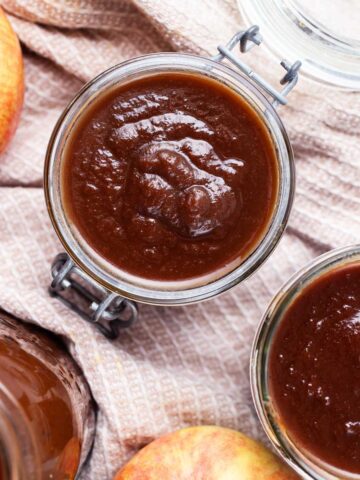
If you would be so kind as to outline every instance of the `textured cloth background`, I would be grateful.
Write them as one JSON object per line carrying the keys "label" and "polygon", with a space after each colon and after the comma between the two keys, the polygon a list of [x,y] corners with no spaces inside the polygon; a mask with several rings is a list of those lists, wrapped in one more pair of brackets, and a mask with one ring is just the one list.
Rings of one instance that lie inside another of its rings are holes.
{"label": "textured cloth background", "polygon": [[[249,353],[255,329],[272,295],[291,274],[315,256],[329,249],[360,241],[360,94],[327,89],[303,79],[291,95],[290,104],[281,111],[292,140],[297,162],[297,196],[287,232],[270,260],[248,281],[220,297],[198,305],[172,308],[141,307],[141,320],[115,342],[110,342],[47,294],[51,259],[62,249],[51,227],[44,204],[42,181],[44,154],[51,131],[59,114],[82,84],[107,67],[137,55],[162,50],[174,50],[214,54],[217,44],[226,42],[243,24],[234,0],[1,0],[24,46],[26,73],[26,98],[20,126],[10,147],[0,160],[0,306],[27,321],[35,322],[66,337],[69,341],[75,357],[85,373],[99,408],[97,435],[93,453],[81,476],[82,480],[107,480],[136,450],[162,433],[192,424],[218,424],[238,429],[257,438],[264,438],[252,405],[248,376]],[[248,57],[248,61],[262,74],[277,83],[281,73],[263,46]]]}

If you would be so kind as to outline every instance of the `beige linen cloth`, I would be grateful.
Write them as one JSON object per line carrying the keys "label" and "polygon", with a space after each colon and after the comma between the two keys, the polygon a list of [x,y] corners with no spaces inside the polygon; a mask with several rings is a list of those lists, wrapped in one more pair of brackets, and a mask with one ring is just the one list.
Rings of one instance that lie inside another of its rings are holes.
{"label": "beige linen cloth", "polygon": [[[358,242],[360,234],[360,94],[329,89],[303,79],[291,95],[289,105],[280,110],[294,146],[297,168],[297,194],[289,226],[275,253],[251,279],[218,298],[193,306],[170,308],[140,307],[140,321],[113,343],[47,295],[52,259],[62,248],[50,224],[45,207],[42,186],[42,174],[45,150],[54,124],[61,111],[83,83],[101,71],[125,59],[150,52],[174,50],[210,54],[216,53],[216,47],[244,25],[234,0],[1,0],[24,47],[26,74],[26,98],[20,126],[10,147],[0,160],[0,306],[26,321],[35,322],[67,338],[74,356],[85,373],[99,408],[97,431],[93,452],[81,475],[81,480],[110,480],[116,470],[142,446],[161,434],[187,425],[216,424],[238,429],[256,438],[265,438],[252,406],[248,374],[250,348],[256,327],[271,297],[288,277],[312,258],[332,248]],[[274,59],[262,46],[248,56],[248,62],[275,84],[282,73]]]}

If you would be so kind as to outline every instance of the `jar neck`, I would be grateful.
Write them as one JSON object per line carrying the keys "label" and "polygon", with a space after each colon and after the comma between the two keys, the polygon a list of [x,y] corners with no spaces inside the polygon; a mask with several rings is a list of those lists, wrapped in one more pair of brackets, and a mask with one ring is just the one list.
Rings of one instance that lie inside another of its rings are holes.
{"label": "jar neck", "polygon": [[34,437],[28,420],[27,420],[21,407],[5,386],[0,383],[0,480],[41,480],[41,475],[39,457],[37,451],[36,439]]}

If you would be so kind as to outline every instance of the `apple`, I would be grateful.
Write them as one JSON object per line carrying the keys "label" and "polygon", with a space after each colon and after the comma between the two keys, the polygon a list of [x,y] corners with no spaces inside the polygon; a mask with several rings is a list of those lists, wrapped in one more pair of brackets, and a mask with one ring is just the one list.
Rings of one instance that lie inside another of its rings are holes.
{"label": "apple", "polygon": [[253,440],[239,432],[221,427],[211,426],[199,426],[186,428],[164,436],[152,442],[137,453],[114,478],[114,480],[300,480],[299,476],[294,472],[269,450],[260,443]]}
{"label": "apple", "polygon": [[15,131],[18,123],[23,102],[24,90],[24,76],[22,54],[19,41],[6,16],[2,8],[0,6],[0,154],[4,151]]}

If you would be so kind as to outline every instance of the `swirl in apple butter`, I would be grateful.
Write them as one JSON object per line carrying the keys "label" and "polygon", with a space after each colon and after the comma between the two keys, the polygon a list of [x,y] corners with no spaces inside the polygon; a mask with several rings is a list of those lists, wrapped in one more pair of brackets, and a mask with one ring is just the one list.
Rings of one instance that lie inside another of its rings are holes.
{"label": "swirl in apple butter", "polygon": [[89,245],[106,260],[130,274],[151,280],[172,281],[194,278],[214,272],[237,260],[239,264],[254,250],[263,237],[271,221],[278,193],[278,171],[276,150],[263,120],[251,105],[228,87],[204,76],[180,73],[151,75],[115,88],[99,97],[82,115],[73,129],[65,152],[62,173],[62,198],[67,215]]}
{"label": "swirl in apple butter", "polygon": [[324,274],[308,286],[295,299],[285,313],[275,334],[269,357],[269,385],[277,416],[293,442],[324,462],[334,467],[353,473],[360,474],[360,263],[346,266]]}

